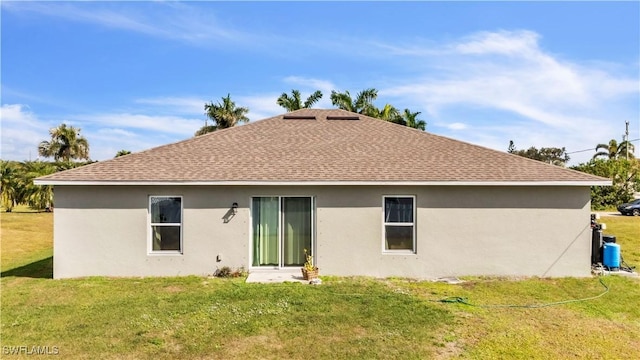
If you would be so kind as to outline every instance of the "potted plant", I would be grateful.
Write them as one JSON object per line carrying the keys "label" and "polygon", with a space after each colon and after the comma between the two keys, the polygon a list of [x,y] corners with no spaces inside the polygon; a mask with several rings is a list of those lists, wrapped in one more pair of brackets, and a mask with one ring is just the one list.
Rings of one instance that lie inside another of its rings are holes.
{"label": "potted plant", "polygon": [[318,267],[314,266],[313,259],[312,255],[308,251],[307,249],[304,249],[305,258],[306,260],[301,270],[302,270],[303,278],[306,280],[310,280],[318,278],[318,271],[319,271]]}

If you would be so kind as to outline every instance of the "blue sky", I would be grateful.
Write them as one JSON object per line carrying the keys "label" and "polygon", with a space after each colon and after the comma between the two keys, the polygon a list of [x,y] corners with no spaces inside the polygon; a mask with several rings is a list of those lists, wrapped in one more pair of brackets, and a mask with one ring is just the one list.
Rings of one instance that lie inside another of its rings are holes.
{"label": "blue sky", "polygon": [[[37,143],[48,138],[48,129],[64,122],[81,128],[89,142],[92,160],[111,159],[119,149],[137,151],[191,137],[204,123],[204,102],[218,101],[229,92],[238,105],[247,107],[252,121],[285,112],[275,102],[280,93],[299,89],[305,97],[316,89],[325,93],[317,108],[331,108],[330,90],[357,92],[370,87],[380,90],[376,106],[390,105],[422,112],[420,118],[427,122],[427,131],[504,151],[512,139],[518,148],[564,146],[570,152],[592,148],[599,143],[622,139],[625,121],[630,121],[630,139],[640,139],[640,2],[382,2],[23,2],[1,1],[1,39],[2,159],[19,160],[37,159]],[[595,152],[572,153],[572,164],[587,161]]]}

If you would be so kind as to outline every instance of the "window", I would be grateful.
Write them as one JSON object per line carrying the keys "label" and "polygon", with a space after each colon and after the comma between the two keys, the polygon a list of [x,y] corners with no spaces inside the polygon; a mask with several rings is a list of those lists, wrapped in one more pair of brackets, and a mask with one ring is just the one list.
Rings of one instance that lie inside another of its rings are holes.
{"label": "window", "polygon": [[384,252],[415,252],[415,196],[383,196],[384,210],[384,217],[383,221],[384,231]]}
{"label": "window", "polygon": [[182,253],[182,197],[178,196],[150,196],[149,204],[150,224],[151,235],[150,244],[150,253]]}

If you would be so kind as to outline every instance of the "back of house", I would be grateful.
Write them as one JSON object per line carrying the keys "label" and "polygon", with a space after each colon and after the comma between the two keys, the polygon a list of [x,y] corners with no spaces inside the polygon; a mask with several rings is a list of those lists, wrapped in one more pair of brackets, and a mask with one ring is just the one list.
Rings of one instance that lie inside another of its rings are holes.
{"label": "back of house", "polygon": [[55,185],[54,241],[54,277],[207,275],[224,266],[253,270],[298,268],[305,262],[304,249],[310,251],[322,274],[425,278],[466,275],[539,276],[588,276],[590,271],[590,185],[609,185],[609,180],[474,145],[342,110],[304,109],[40,178],[35,183]]}

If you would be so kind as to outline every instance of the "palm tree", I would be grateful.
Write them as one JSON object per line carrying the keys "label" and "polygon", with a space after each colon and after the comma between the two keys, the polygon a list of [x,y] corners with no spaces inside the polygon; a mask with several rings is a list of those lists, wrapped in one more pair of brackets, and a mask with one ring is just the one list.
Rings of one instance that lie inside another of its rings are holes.
{"label": "palm tree", "polygon": [[215,123],[212,125],[207,125],[207,124],[196,132],[196,136],[220,129],[223,129],[235,126],[238,122],[248,122],[249,118],[245,115],[249,112],[249,109],[244,107],[236,107],[235,102],[232,101],[229,93],[228,96],[222,98],[222,103],[219,102],[215,104],[213,102],[204,104],[205,115]]}
{"label": "palm tree", "polygon": [[408,109],[404,109],[402,113],[396,108],[390,104],[386,104],[382,109],[375,109],[375,112],[371,116],[387,121],[409,127],[419,129],[424,131],[426,126],[426,122],[422,120],[417,119],[417,116],[422,112],[412,112]]}
{"label": "palm tree", "polygon": [[[600,157],[605,157],[609,159],[617,159],[621,157],[626,157],[627,152],[632,157],[635,149],[633,144],[628,141],[624,141],[618,144],[616,140],[612,138],[608,144],[598,144],[595,149],[597,154],[594,154],[593,159]],[[601,151],[597,151],[601,149]]]}
{"label": "palm tree", "polygon": [[52,157],[57,161],[62,160],[69,163],[73,159],[89,159],[89,145],[87,139],[80,135],[81,129],[69,126],[63,123],[57,127],[50,129],[51,141],[43,141],[39,144],[38,151],[40,156],[48,157]]}
{"label": "palm tree", "polygon": [[378,110],[373,104],[373,102],[377,97],[377,90],[373,88],[369,88],[361,91],[357,94],[355,99],[353,99],[348,91],[341,93],[332,90],[331,97],[332,104],[340,109],[370,116],[375,116]]}
{"label": "palm tree", "polygon": [[131,151],[123,149],[119,151],[118,151],[116,155],[115,154],[115,158],[126,155],[131,154]]}
{"label": "palm tree", "polygon": [[413,128],[419,129],[424,131],[426,127],[426,122],[423,120],[417,119],[417,116],[422,112],[412,112],[408,109],[404,109],[404,111],[401,115],[401,116],[404,121],[406,126]]}
{"label": "palm tree", "polygon": [[379,118],[386,121],[392,121],[396,120],[401,117],[400,116],[398,109],[393,106],[389,104],[387,104],[381,109],[377,109],[377,113],[375,117]]}
{"label": "palm tree", "polygon": [[50,185],[35,185],[32,180],[38,177],[55,173],[57,169],[53,164],[39,161],[30,161],[22,164],[23,170],[23,178],[24,196],[23,201],[27,203],[32,209],[40,210],[45,209],[48,211],[52,208],[53,202],[53,187]]}
{"label": "palm tree", "polygon": [[206,125],[205,123],[205,125],[195,132],[194,136],[198,136],[203,135],[207,133],[212,132],[217,130],[217,127],[214,125]]}
{"label": "palm tree", "polygon": [[289,112],[305,108],[310,108],[317,102],[321,99],[323,95],[321,91],[319,90],[316,91],[307,98],[303,105],[301,101],[301,93],[297,90],[291,90],[292,95],[291,98],[288,94],[284,93],[277,99],[277,104],[284,108]]}
{"label": "palm tree", "polygon": [[403,120],[397,108],[387,103],[381,110],[376,108],[372,115],[374,117],[387,121],[403,125],[406,125]]}
{"label": "palm tree", "polygon": [[11,212],[13,208],[19,201],[19,172],[15,162],[9,161],[0,161],[0,176],[1,184],[0,182],[1,200],[2,206],[5,208],[6,212]]}

